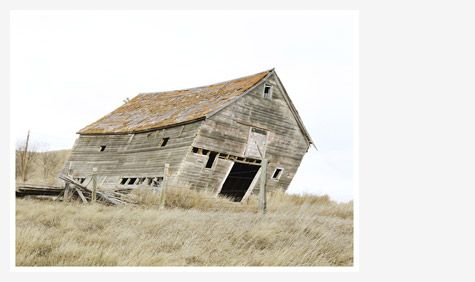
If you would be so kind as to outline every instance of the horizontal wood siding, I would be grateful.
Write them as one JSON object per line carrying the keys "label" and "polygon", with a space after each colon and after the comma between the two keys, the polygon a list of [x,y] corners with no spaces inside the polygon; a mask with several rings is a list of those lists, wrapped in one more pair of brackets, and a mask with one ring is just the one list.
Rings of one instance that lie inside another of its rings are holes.
{"label": "horizontal wood siding", "polygon": [[211,168],[206,168],[205,166],[208,160],[209,156],[194,153],[190,150],[184,160],[180,169],[179,176],[177,179],[179,181],[178,186],[192,188],[190,189],[205,190],[211,192],[215,192],[217,187],[222,183],[233,163],[233,161],[216,158]]}
{"label": "horizontal wood siding", "polygon": [[[124,135],[80,135],[76,141],[70,157],[62,172],[67,173],[70,167],[73,171],[73,177],[86,177],[87,182],[93,172],[93,168],[97,168],[97,175],[102,178],[97,181],[106,188],[110,186],[117,186],[122,177],[163,177],[163,171],[165,163],[170,163],[170,182],[175,181],[181,162],[185,157],[198,131],[201,121],[195,123],[144,133]],[[165,147],[160,146],[164,137],[168,137],[169,139]],[[100,146],[106,146],[105,150],[101,153]]]}
{"label": "horizontal wood siding", "polygon": [[[268,130],[266,157],[269,161],[267,173],[267,186],[269,190],[280,189],[286,190],[294,176],[301,161],[308,148],[309,144],[287,104],[274,76],[265,81],[273,86],[273,98],[269,100],[262,97],[264,83],[257,87],[251,92],[205,121],[202,125],[194,143],[196,147],[243,156],[247,145],[250,128],[255,127]],[[194,184],[198,186],[208,182],[207,189],[212,190],[219,189],[220,181],[205,182],[208,178],[212,179],[222,177],[226,173],[229,166],[218,169],[210,175],[199,170],[199,167],[194,167],[190,165],[185,168],[195,171],[186,173],[193,173]],[[274,180],[270,178],[277,167],[284,169],[279,180]],[[186,162],[195,163],[197,156],[187,156]],[[257,184],[255,190],[259,189]]]}

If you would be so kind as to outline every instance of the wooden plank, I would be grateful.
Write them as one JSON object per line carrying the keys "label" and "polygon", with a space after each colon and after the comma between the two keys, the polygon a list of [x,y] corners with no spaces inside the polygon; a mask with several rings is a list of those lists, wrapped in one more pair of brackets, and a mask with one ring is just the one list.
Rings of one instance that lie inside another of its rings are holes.
{"label": "wooden plank", "polygon": [[164,168],[164,173],[163,180],[161,184],[160,191],[160,208],[163,209],[165,205],[166,194],[167,184],[168,186],[169,168],[169,164],[167,163]]}
{"label": "wooden plank", "polygon": [[75,189],[78,194],[83,202],[84,203],[88,203],[86,198],[84,196],[82,192],[77,188]]}
{"label": "wooden plank", "polygon": [[91,202],[96,202],[96,198],[97,184],[97,176],[98,175],[94,174],[92,176],[93,187],[92,191]]}
{"label": "wooden plank", "polygon": [[267,165],[267,161],[265,158],[262,162],[261,167],[261,179],[260,183],[259,200],[259,211],[263,214],[267,213],[266,212],[267,207],[266,202],[266,191]]}

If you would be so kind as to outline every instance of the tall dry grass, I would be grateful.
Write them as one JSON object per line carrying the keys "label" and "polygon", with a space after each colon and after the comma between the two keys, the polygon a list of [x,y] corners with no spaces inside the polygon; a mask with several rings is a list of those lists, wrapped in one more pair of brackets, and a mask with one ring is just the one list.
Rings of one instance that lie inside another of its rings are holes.
{"label": "tall dry grass", "polygon": [[337,204],[326,197],[287,195],[283,193],[271,193],[268,198],[268,212],[265,216],[257,213],[257,198],[252,195],[246,203],[234,203],[222,198],[214,198],[209,194],[183,189],[172,189],[167,192],[166,209],[158,209],[159,196],[147,190],[137,191],[132,196],[141,204],[134,206],[111,207],[95,204],[67,203],[28,199],[17,199],[16,224],[16,265],[21,266],[227,266],[336,266],[353,265],[353,203]]}

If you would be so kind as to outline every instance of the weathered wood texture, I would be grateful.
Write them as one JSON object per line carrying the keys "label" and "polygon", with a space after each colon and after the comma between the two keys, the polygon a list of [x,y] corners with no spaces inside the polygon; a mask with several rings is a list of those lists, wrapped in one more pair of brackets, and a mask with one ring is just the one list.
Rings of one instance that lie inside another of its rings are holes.
{"label": "weathered wood texture", "polygon": [[[245,157],[246,150],[249,145],[248,141],[252,127],[263,129],[267,131],[267,140],[265,148],[265,153],[268,160],[267,177],[267,191],[281,189],[286,190],[294,176],[301,161],[309,146],[309,142],[302,132],[288,105],[285,100],[280,86],[274,74],[249,93],[205,121],[202,125],[194,142],[194,146],[219,152],[223,152]],[[226,176],[233,162],[217,159],[217,164],[211,169],[205,169],[203,165],[209,157],[189,152],[181,168],[182,181],[188,183],[191,188],[204,188],[211,191],[217,191],[220,187],[222,178]],[[273,85],[272,99],[263,99],[263,92],[265,83]],[[284,169],[279,179],[272,179],[272,175],[277,167]],[[259,187],[254,187],[256,193]]]}
{"label": "weathered wood texture", "polygon": [[[102,189],[110,187],[117,187],[123,177],[163,177],[164,165],[170,163],[170,182],[172,182],[180,165],[195,137],[199,128],[201,122],[197,122],[190,124],[144,133],[125,135],[80,135],[73,148],[70,159],[66,164],[63,173],[67,174],[72,168],[72,177],[86,177],[84,184],[92,184],[90,180],[93,172],[93,168],[97,168],[97,183]],[[161,146],[164,138],[170,138],[165,146]],[[101,146],[106,146],[104,151],[100,151]]]}
{"label": "weathered wood texture", "polygon": [[[286,190],[294,176],[300,163],[310,144],[310,140],[302,130],[288,103],[282,87],[275,73],[269,76],[247,94],[205,119],[192,123],[145,133],[106,135],[80,135],[74,146],[70,159],[66,164],[63,172],[67,174],[72,172],[72,177],[81,177],[86,178],[83,185],[89,186],[93,168],[97,167],[97,183],[100,189],[117,188],[120,184],[122,178],[163,177],[164,163],[169,163],[170,174],[166,185],[205,190],[218,193],[233,165],[234,161],[228,159],[231,155],[235,158],[256,158],[263,159],[257,155],[261,149],[268,161],[266,175],[266,191],[278,189]],[[266,99],[263,95],[265,84],[272,85],[272,99]],[[224,156],[217,154],[203,153],[203,149],[225,154]],[[276,168],[282,169],[278,178],[273,178]],[[164,138],[170,138],[165,146],[161,146]],[[253,185],[254,193],[259,190],[259,185]],[[214,162],[207,161],[216,156]],[[102,152],[100,146],[105,146]]]}

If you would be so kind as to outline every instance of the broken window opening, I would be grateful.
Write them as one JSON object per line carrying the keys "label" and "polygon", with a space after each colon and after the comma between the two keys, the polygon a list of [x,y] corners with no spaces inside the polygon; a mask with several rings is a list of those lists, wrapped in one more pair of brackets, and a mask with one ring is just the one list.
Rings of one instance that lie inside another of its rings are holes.
{"label": "broken window opening", "polygon": [[129,180],[128,185],[133,185],[137,179],[138,178],[130,178],[130,182]]}
{"label": "broken window opening", "polygon": [[128,180],[128,178],[122,178],[120,182],[121,185],[125,185],[125,184]]}
{"label": "broken window opening", "polygon": [[81,184],[83,184],[85,180],[85,178],[74,178],[75,181]]}
{"label": "broken window opening", "polygon": [[166,146],[170,138],[168,137],[166,137],[162,139],[162,142],[160,146],[162,147]]}
{"label": "broken window opening", "polygon": [[100,152],[105,151],[106,147],[106,145],[101,145],[100,148]]}
{"label": "broken window opening", "polygon": [[163,177],[156,177],[154,178],[153,179],[151,185],[153,187],[159,187],[163,179]]}
{"label": "broken window opening", "polygon": [[[203,149],[198,147],[192,147],[192,152],[197,154],[210,156],[209,157],[206,166],[206,168],[211,168],[214,162],[215,157],[216,158],[221,158],[221,159],[237,161],[253,164],[260,164],[261,160],[254,158],[238,156],[225,153],[221,152],[213,151],[207,149]],[[261,129],[256,129],[254,130],[258,131]]]}
{"label": "broken window opening", "polygon": [[283,169],[281,168],[276,168],[272,176],[272,179],[278,180],[280,177],[282,173]]}
{"label": "broken window opening", "polygon": [[264,88],[263,97],[266,99],[272,99],[272,85],[268,84],[265,84]]}
{"label": "broken window opening", "polygon": [[205,167],[208,168],[212,168],[213,164],[218,153],[211,151],[208,160]]}

